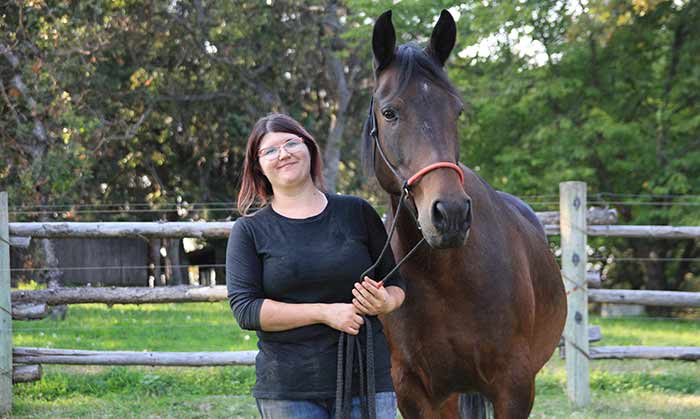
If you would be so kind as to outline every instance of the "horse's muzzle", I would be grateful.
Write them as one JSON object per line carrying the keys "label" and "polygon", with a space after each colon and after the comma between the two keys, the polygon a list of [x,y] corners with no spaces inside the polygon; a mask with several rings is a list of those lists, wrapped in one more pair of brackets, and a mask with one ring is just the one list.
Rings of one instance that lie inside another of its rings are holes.
{"label": "horse's muzzle", "polygon": [[437,200],[433,202],[431,209],[431,220],[433,228],[433,234],[426,235],[426,239],[432,248],[451,248],[460,247],[465,244],[471,226],[472,218],[472,206],[471,199],[467,198],[461,199]]}

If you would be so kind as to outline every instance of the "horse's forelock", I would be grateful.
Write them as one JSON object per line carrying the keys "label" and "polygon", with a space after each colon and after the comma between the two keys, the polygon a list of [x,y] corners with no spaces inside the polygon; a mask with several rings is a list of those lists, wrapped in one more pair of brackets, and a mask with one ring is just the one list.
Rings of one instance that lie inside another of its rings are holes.
{"label": "horse's forelock", "polygon": [[396,54],[395,59],[398,63],[398,88],[392,94],[392,96],[400,94],[408,85],[415,74],[421,76],[442,88],[450,94],[461,100],[461,96],[449,80],[446,73],[441,65],[440,65],[420,47],[414,44],[404,44],[399,47]]}

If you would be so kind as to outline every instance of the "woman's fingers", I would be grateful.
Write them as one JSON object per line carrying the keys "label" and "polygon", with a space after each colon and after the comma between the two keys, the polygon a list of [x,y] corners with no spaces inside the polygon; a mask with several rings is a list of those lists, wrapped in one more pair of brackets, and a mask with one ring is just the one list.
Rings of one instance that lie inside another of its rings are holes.
{"label": "woman's fingers", "polygon": [[355,289],[353,289],[352,293],[362,305],[369,309],[374,310],[380,305],[380,300],[373,295],[366,291],[363,287],[356,283]]}
{"label": "woman's fingers", "polygon": [[358,334],[361,327],[364,322],[364,321],[363,317],[357,314],[355,314],[350,318],[350,323],[347,327],[346,333],[352,334],[354,335]]}
{"label": "woman's fingers", "polygon": [[358,312],[365,315],[371,315],[366,308],[361,305],[356,299],[353,299],[353,304]]}
{"label": "woman's fingers", "polygon": [[359,297],[356,295],[357,298],[353,299],[353,305],[364,314],[368,314],[372,315],[375,310],[373,306],[363,298],[360,295]]}
{"label": "woman's fingers", "polygon": [[379,296],[378,289],[372,285],[365,281],[366,282],[360,283],[355,283],[354,288],[366,299],[371,299],[375,298]]}
{"label": "woman's fingers", "polygon": [[365,275],[364,279],[363,284],[365,283],[370,284],[373,290],[377,290],[383,287],[383,284],[375,281],[369,277]]}

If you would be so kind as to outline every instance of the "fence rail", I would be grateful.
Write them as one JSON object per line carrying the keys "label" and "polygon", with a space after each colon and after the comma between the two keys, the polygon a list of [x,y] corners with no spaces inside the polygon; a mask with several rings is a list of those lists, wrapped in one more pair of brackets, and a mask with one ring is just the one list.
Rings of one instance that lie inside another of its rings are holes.
{"label": "fence rail", "polygon": [[13,291],[11,296],[13,304],[38,304],[45,303],[50,305],[100,303],[109,304],[136,304],[190,302],[206,302],[221,301],[227,298],[226,286],[206,286],[196,287],[184,285],[178,286],[156,287],[92,287],[58,288],[27,291]]}
{"label": "fence rail", "polygon": [[9,224],[10,236],[41,238],[122,238],[126,237],[161,238],[180,238],[184,237],[203,238],[227,238],[234,222],[25,222],[14,222]]}
{"label": "fence rail", "polygon": [[65,349],[53,349],[29,347],[14,347],[13,352],[13,361],[18,364],[56,364],[79,365],[134,365],[157,366],[189,366],[198,367],[207,366],[254,365],[257,351],[219,352],[147,352],[125,351],[96,351]]}
{"label": "fence rail", "polygon": [[649,306],[684,307],[700,307],[700,293],[696,292],[662,291],[638,290],[597,289],[596,289],[588,289],[589,302],[624,304],[635,304]]}
{"label": "fence rail", "polygon": [[[676,239],[689,238],[700,238],[700,227],[676,226],[629,225],[624,226],[589,225],[586,230],[586,234],[590,236],[613,237],[640,238]],[[557,225],[545,225],[545,230],[548,235],[560,235],[560,227]]]}
{"label": "fence rail", "polygon": [[[9,223],[10,243],[14,245],[27,247],[27,238],[115,238],[121,237],[142,238],[180,238],[184,237],[203,238],[227,238],[234,222],[173,222],[169,223],[157,222],[78,222],[62,223],[58,222],[34,223],[19,223]],[[648,225],[626,226],[589,225],[586,230],[587,235],[592,236],[613,237],[679,239],[684,238],[700,238],[700,227],[674,226],[654,226]],[[560,235],[560,225],[545,224],[545,232],[549,235]]]}
{"label": "fence rail", "polygon": [[599,347],[591,347],[589,354],[592,359],[638,359],[661,360],[674,360],[695,361],[700,360],[700,347],[681,347],[673,346],[663,347],[641,346],[603,346]]}

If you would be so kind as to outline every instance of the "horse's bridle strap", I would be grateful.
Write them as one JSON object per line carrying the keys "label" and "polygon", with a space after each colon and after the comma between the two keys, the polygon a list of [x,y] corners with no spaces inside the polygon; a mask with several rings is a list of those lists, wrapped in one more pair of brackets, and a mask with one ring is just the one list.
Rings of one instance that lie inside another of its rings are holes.
{"label": "horse's bridle strap", "polygon": [[457,165],[453,163],[447,162],[438,162],[429,165],[421,169],[407,180],[406,185],[410,187],[411,186],[416,183],[427,173],[436,169],[443,168],[447,168],[452,169],[456,171],[460,179],[460,184],[464,185],[464,174],[461,168]]}

